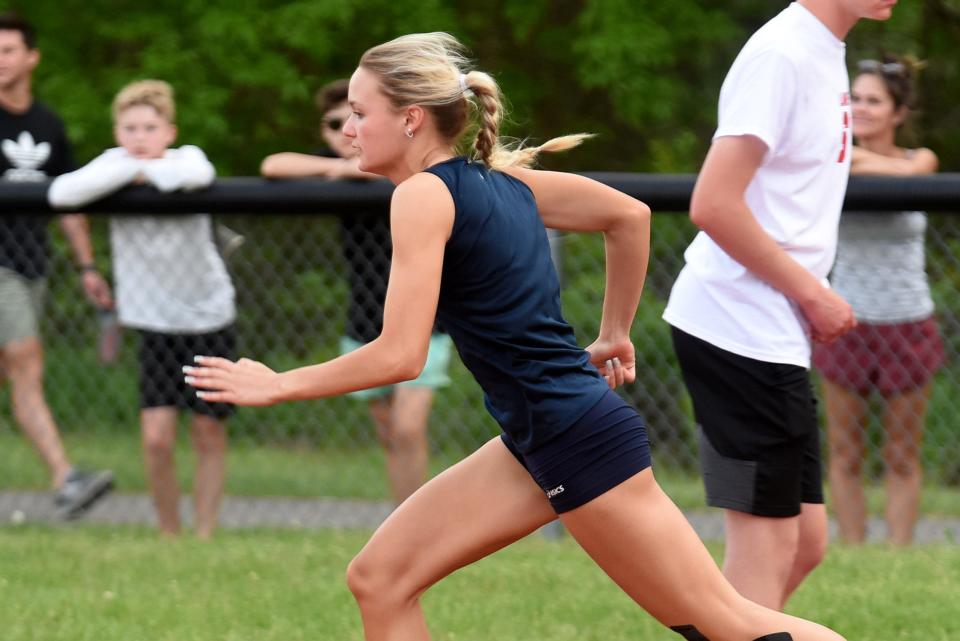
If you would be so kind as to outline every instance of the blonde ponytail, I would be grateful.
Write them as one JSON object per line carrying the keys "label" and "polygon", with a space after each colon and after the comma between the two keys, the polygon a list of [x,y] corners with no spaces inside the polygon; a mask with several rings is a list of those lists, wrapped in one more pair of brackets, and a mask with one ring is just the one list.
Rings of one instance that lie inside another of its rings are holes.
{"label": "blonde ponytail", "polygon": [[499,134],[504,112],[501,93],[497,84],[488,74],[478,71],[471,71],[464,76],[464,83],[467,89],[475,97],[480,115],[480,123],[473,146],[476,158],[483,161],[490,169],[501,169],[514,166],[529,167],[534,164],[538,155],[543,152],[549,153],[563,151],[577,146],[592,134],[575,134],[554,138],[536,147],[524,147],[522,143],[506,144]]}

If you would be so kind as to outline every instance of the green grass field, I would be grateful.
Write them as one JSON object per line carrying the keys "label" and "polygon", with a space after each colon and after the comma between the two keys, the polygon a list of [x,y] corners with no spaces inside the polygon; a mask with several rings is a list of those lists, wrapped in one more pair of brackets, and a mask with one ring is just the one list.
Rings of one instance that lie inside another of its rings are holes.
{"label": "green grass field", "polygon": [[[213,542],[159,540],[152,531],[136,528],[8,526],[0,528],[0,637],[6,641],[233,641],[361,640],[359,616],[343,581],[344,568],[369,535],[363,532],[234,531],[221,533]],[[425,607],[435,641],[676,641],[680,637],[662,628],[621,593],[568,538],[556,543],[535,535],[448,578],[426,594]],[[924,546],[903,550],[874,546],[857,549],[834,546],[823,566],[806,582],[789,605],[792,613],[817,620],[838,630],[851,641],[954,641],[960,637],[960,546]]]}

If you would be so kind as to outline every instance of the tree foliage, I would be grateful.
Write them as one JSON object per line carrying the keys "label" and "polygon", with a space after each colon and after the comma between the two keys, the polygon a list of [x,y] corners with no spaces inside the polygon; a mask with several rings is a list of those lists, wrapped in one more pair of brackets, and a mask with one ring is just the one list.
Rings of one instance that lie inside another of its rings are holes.
{"label": "tree foliage", "polygon": [[[79,160],[85,161],[111,143],[109,104],[117,90],[129,81],[153,76],[171,81],[177,90],[181,141],[203,146],[223,174],[253,174],[264,155],[283,149],[308,150],[317,144],[313,91],[324,82],[351,74],[361,53],[370,46],[408,31],[448,30],[470,46],[481,66],[498,77],[513,108],[507,133],[539,140],[567,132],[590,131],[599,135],[582,150],[549,161],[560,168],[678,172],[697,170],[714,127],[717,96],[725,71],[749,34],[781,8],[781,4],[758,0],[498,0],[482,3],[453,0],[155,0],[147,5],[113,0],[17,0],[8,4],[38,25],[43,61],[35,77],[36,93],[62,113],[77,146]],[[939,151],[945,168],[956,169],[960,161],[960,59],[955,53],[960,37],[959,0],[918,0],[899,4],[892,22],[859,25],[849,38],[848,61],[877,56],[882,49],[913,54],[929,63],[921,78],[921,110],[915,126],[918,141]]]}

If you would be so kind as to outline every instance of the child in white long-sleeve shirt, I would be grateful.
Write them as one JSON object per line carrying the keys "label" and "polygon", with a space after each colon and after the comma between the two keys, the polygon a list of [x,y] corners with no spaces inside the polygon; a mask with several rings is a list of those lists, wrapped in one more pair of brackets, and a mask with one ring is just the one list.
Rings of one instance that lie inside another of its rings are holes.
{"label": "child in white long-sleeve shirt", "polygon": [[[162,535],[177,535],[180,529],[179,493],[173,458],[179,409],[192,411],[192,440],[198,456],[194,484],[194,520],[197,536],[207,539],[215,529],[223,491],[226,448],[225,419],[235,411],[232,405],[203,402],[182,382],[182,365],[192,362],[195,354],[217,354],[232,359],[235,343],[233,324],[235,319],[234,288],[214,240],[210,215],[204,214],[169,216],[122,215],[111,218],[110,230],[118,316],[122,325],[139,330],[140,399],[143,448],[147,477]],[[57,208],[77,208],[134,183],[147,183],[164,192],[208,187],[216,172],[200,148],[189,145],[171,149],[177,134],[172,87],[164,81],[146,80],[127,85],[113,100],[114,135],[119,147],[109,149],[81,169],[58,177],[49,188],[49,201]]]}

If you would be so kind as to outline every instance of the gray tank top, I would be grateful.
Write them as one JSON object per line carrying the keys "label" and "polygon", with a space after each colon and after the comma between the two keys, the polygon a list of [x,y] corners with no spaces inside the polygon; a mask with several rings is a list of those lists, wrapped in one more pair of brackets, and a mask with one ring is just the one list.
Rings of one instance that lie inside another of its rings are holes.
{"label": "gray tank top", "polygon": [[925,252],[924,237],[927,225],[926,213],[917,211],[904,212],[844,212],[840,220],[837,257],[830,280],[834,289],[850,303],[858,320],[873,323],[898,323],[920,320],[930,317],[934,310],[925,268]]}

